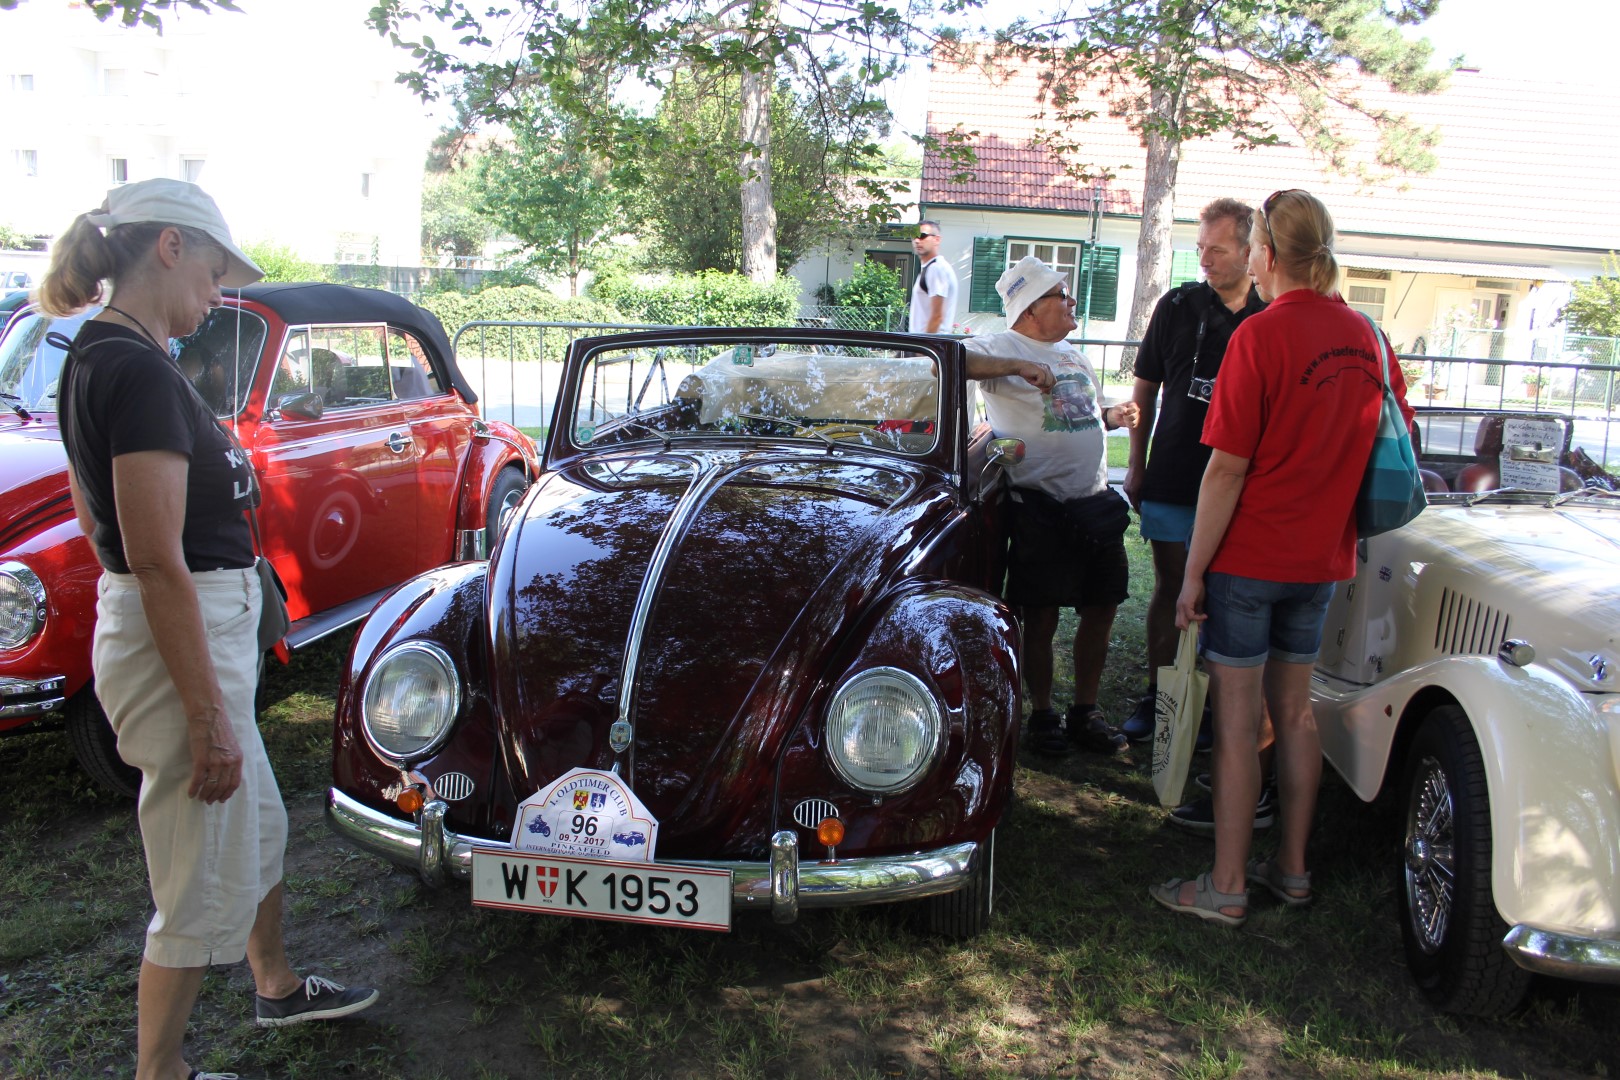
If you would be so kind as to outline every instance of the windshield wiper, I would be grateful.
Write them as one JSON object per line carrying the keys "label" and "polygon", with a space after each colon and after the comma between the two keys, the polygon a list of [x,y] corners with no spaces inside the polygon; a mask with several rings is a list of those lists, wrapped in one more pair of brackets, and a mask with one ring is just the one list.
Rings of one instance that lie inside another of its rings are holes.
{"label": "windshield wiper", "polygon": [[32,420],[32,414],[20,404],[23,399],[19,396],[8,393],[0,392],[0,399],[6,402],[20,418],[27,422]]}
{"label": "windshield wiper", "polygon": [[735,415],[742,419],[755,421],[784,426],[790,429],[791,433],[795,436],[802,434],[814,436],[830,447],[836,448],[836,442],[810,425],[785,417],[769,416],[739,412]]}
{"label": "windshield wiper", "polygon": [[619,421],[621,426],[637,428],[658,438],[666,450],[671,444],[671,436],[666,432],[639,420],[631,418],[624,418]]}
{"label": "windshield wiper", "polygon": [[1574,498],[1584,496],[1599,496],[1607,498],[1620,498],[1620,492],[1614,491],[1599,487],[1587,487],[1583,487],[1560,493],[1550,498],[1546,504],[1547,508],[1556,508]]}

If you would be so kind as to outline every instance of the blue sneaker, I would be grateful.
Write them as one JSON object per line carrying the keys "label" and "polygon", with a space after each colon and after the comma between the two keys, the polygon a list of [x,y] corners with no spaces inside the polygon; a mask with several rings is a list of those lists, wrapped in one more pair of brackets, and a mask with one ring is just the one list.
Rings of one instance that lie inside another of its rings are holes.
{"label": "blue sneaker", "polygon": [[1151,742],[1154,736],[1156,717],[1156,689],[1150,688],[1149,692],[1139,700],[1134,711],[1122,724],[1120,730],[1130,743],[1144,743]]}
{"label": "blue sneaker", "polygon": [[[1212,795],[1207,795],[1173,810],[1167,819],[1173,824],[1185,830],[1206,836],[1213,836],[1215,829]],[[1269,785],[1263,787],[1256,806],[1253,828],[1258,831],[1271,828],[1274,822],[1276,798],[1273,787]]]}

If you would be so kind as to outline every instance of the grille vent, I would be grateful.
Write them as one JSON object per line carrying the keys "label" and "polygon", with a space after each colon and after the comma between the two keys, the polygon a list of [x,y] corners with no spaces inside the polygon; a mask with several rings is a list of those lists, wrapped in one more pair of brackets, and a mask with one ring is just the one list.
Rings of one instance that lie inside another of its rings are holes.
{"label": "grille vent", "polygon": [[1510,620],[1508,614],[1446,588],[1442,593],[1434,647],[1443,655],[1494,655],[1502,640],[1509,636]]}
{"label": "grille vent", "polygon": [[435,794],[447,801],[458,801],[467,797],[472,793],[474,785],[470,776],[459,771],[445,772],[432,782]]}
{"label": "grille vent", "polygon": [[795,806],[791,814],[795,822],[806,829],[815,829],[821,821],[829,817],[836,818],[841,817],[836,806],[829,801],[820,799],[806,799]]}

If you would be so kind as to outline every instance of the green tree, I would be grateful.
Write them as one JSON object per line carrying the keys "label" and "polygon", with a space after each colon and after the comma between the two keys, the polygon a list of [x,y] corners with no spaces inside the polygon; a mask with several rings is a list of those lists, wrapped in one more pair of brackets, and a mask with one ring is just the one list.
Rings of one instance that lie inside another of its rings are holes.
{"label": "green tree", "polygon": [[1620,260],[1613,251],[1605,259],[1604,274],[1573,284],[1570,302],[1563,309],[1560,316],[1576,334],[1620,338]]}
{"label": "green tree", "polygon": [[264,272],[264,282],[274,282],[332,281],[334,277],[329,267],[303,259],[289,246],[268,241],[244,243],[242,249]]}
{"label": "green tree", "polygon": [[479,177],[482,212],[518,239],[528,253],[531,265],[542,272],[563,274],[569,279],[571,295],[578,295],[578,276],[591,266],[599,245],[623,226],[622,194],[612,165],[588,146],[580,120],[551,108],[538,94],[528,92],[509,122],[513,139],[511,148],[495,146],[483,156]]}
{"label": "green tree", "polygon": [[[746,231],[740,193],[747,180],[730,150],[728,134],[738,124],[738,78],[724,75],[708,78],[679,72],[663,96],[640,150],[632,212],[637,225],[655,240],[655,258],[663,265],[680,271],[740,271],[745,265]],[[772,195],[779,262],[786,267],[843,222],[864,220],[871,202],[844,180],[874,170],[882,161],[875,144],[843,142],[829,120],[783,83],[770,102],[773,137]],[[834,92],[856,93],[847,83]]]}
{"label": "green tree", "polygon": [[[1394,172],[1431,170],[1438,133],[1413,126],[1405,116],[1367,104],[1360,93],[1368,78],[1403,93],[1431,93],[1444,87],[1450,69],[1431,70],[1432,49],[1426,40],[1408,41],[1399,28],[1423,22],[1435,9],[1439,0],[1099,0],[1086,10],[1045,21],[1020,20],[1002,38],[1002,51],[1043,65],[1044,115],[1061,129],[1083,132],[1083,123],[1103,110],[1122,117],[1142,139],[1146,155],[1136,284],[1127,336],[1138,339],[1169,281],[1173,200],[1183,145],[1210,137],[1230,137],[1243,147],[1280,143],[1279,118],[1333,171],[1358,171],[1369,184]],[[1342,123],[1353,113],[1374,121],[1380,138],[1374,167],[1353,165],[1354,142],[1345,135]],[[1084,162],[1084,146],[1055,134],[1048,143],[1069,161],[1077,179],[1094,180],[1100,171]]]}
{"label": "green tree", "polygon": [[469,162],[450,164],[445,171],[429,172],[424,176],[422,195],[422,248],[427,261],[446,253],[462,257],[479,256],[494,233],[494,226],[481,210],[482,189],[479,183],[481,172],[476,158]]}
{"label": "green tree", "polygon": [[[238,13],[242,11],[230,0],[93,0],[80,6],[103,23],[116,14],[124,26],[146,25],[161,31],[162,23],[158,11],[176,11],[187,8],[206,13],[214,8]],[[0,0],[0,10],[11,10],[18,7],[22,0]]]}
{"label": "green tree", "polygon": [[[457,79],[474,88],[475,113],[483,119],[505,120],[525,87],[544,85],[560,112],[582,119],[593,150],[627,162],[642,156],[641,120],[616,103],[621,85],[633,79],[662,89],[677,68],[703,79],[724,75],[737,80],[737,126],[724,140],[730,166],[740,175],[741,267],[753,281],[774,281],[778,259],[777,217],[781,208],[774,189],[774,111],[770,102],[780,76],[789,78],[830,124],[857,131],[887,116],[887,106],[869,90],[895,73],[918,32],[897,9],[860,0],[831,0],[813,5],[782,4],[779,0],[626,0],[577,8],[544,0],[520,0],[506,10],[478,14],[463,0],[378,0],[369,15],[374,26],[412,54],[418,70],[401,77],[425,97],[433,97]],[[450,23],[461,42],[453,53],[408,24],[426,19]],[[512,13],[510,25],[522,28],[517,47],[496,49],[484,21]],[[848,66],[849,83],[860,92],[844,95],[836,109],[834,86],[846,67],[845,46],[857,54]],[[485,59],[466,59],[468,48],[486,49]]]}

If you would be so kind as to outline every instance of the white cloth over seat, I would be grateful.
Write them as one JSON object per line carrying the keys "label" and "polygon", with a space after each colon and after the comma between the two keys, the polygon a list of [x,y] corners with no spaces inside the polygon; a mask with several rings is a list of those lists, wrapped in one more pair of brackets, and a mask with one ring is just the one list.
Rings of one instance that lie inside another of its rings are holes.
{"label": "white cloth over seat", "polygon": [[718,357],[684,379],[676,396],[701,401],[699,422],[709,425],[744,414],[828,422],[874,423],[885,420],[936,421],[938,414],[938,377],[929,358],[852,357],[827,354],[781,354],[738,359],[739,347]]}

